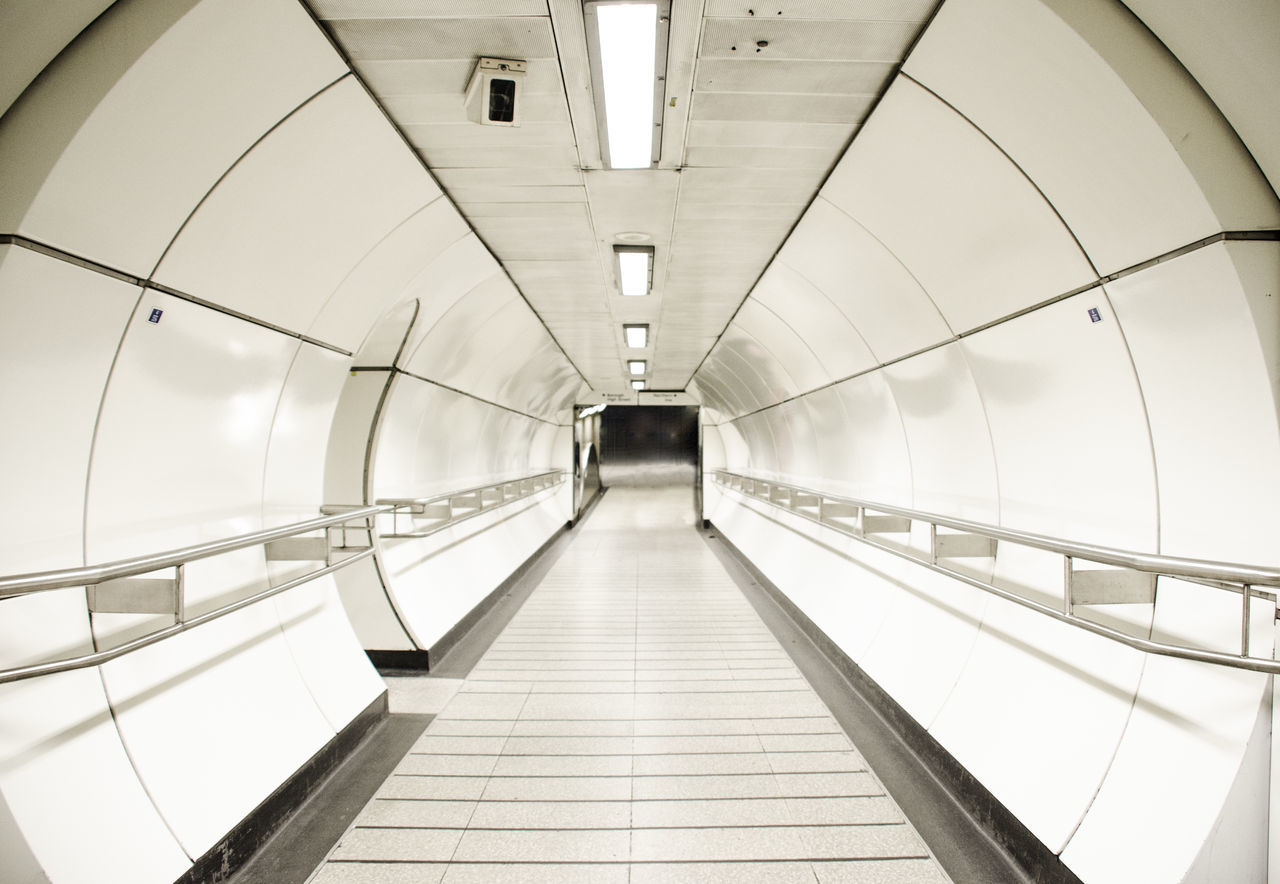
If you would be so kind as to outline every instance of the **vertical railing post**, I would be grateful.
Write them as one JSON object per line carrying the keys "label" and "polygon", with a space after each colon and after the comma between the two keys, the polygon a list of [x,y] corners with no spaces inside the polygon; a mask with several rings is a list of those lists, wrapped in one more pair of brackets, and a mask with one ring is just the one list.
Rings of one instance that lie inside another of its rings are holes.
{"label": "vertical railing post", "polygon": [[1073,616],[1072,587],[1073,565],[1073,558],[1070,556],[1064,556],[1064,589],[1063,612],[1069,616]]}

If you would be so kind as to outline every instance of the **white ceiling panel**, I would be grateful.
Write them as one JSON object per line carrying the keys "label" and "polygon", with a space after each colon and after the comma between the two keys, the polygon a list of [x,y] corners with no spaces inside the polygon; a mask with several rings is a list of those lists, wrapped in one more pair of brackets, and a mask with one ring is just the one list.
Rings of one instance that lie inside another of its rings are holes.
{"label": "white ceiling panel", "polygon": [[573,146],[548,146],[518,147],[497,145],[470,149],[451,147],[427,147],[417,142],[411,127],[406,127],[406,135],[431,167],[458,168],[487,167],[498,165],[506,165],[513,168],[564,167],[572,168],[577,156]]}
{"label": "white ceiling panel", "polygon": [[691,117],[696,120],[762,120],[788,122],[833,123],[853,123],[865,117],[874,100],[874,96],[858,95],[765,94],[757,93],[702,92],[695,94]]}
{"label": "white ceiling panel", "polygon": [[[462,97],[476,63],[474,55],[460,54],[441,58],[377,59],[361,59],[356,66],[363,79],[384,104],[392,96],[435,94]],[[532,94],[562,94],[560,71],[554,59],[530,59],[522,90]]]}
{"label": "white ceiling panel", "polygon": [[718,17],[810,19],[838,20],[888,21],[921,20],[927,18],[938,0],[793,0],[759,3],[754,0],[706,0],[706,15]]}
{"label": "white ceiling panel", "polygon": [[[413,93],[387,96],[383,102],[384,107],[402,126],[414,125],[465,124],[488,134],[495,134],[490,130],[479,129],[468,120],[465,104],[461,99],[461,90],[433,93]],[[568,113],[562,93],[533,93],[523,90],[520,101],[521,129],[540,123],[568,123]]]}
{"label": "white ceiling panel", "polygon": [[831,153],[844,146],[850,136],[850,126],[842,123],[822,124],[783,122],[740,121],[694,121],[689,126],[688,143],[689,147],[782,147],[820,149],[829,157]]}
{"label": "white ceiling panel", "polygon": [[340,19],[327,22],[331,31],[353,61],[403,59],[464,58],[473,60],[480,55],[520,59],[556,57],[556,49],[549,18],[545,16],[423,19],[407,18],[381,19]]}
{"label": "white ceiling panel", "polygon": [[[461,188],[488,187],[572,186],[581,186],[581,174],[577,169],[559,168],[516,169],[501,167],[484,168],[440,169],[434,175],[441,185],[452,193]],[[583,212],[585,218],[585,206]]]}
{"label": "white ceiling panel", "polygon": [[512,150],[545,147],[560,147],[573,148],[572,132],[566,125],[554,123],[530,123],[515,127],[482,127],[469,122],[427,125],[406,125],[406,131],[415,145],[425,151],[444,150],[460,148],[478,148]]}
{"label": "white ceiling panel", "polygon": [[443,18],[542,15],[546,12],[545,0],[311,0],[310,5],[321,19],[363,18]]}
{"label": "white ceiling panel", "polygon": [[897,66],[893,63],[876,61],[812,61],[799,65],[792,60],[756,57],[743,62],[739,59],[705,59],[699,64],[695,88],[701,92],[744,92],[875,96],[886,86]]}
{"label": "white ceiling panel", "polygon": [[[748,18],[709,18],[704,22],[701,50],[702,58],[765,59],[776,58],[826,60],[857,59],[894,63],[901,59],[919,29],[917,21],[856,21],[825,19],[796,20],[780,16],[757,16]],[[759,47],[761,40],[768,46]]]}

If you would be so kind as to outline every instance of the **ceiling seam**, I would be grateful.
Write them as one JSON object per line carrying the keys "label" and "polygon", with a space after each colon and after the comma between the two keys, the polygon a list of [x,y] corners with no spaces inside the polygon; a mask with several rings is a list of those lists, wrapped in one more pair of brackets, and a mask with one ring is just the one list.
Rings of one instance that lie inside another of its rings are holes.
{"label": "ceiling seam", "polygon": [[386,108],[356,69],[349,57],[306,0],[298,0],[299,4],[312,20],[345,65],[354,79],[428,176],[440,189],[442,194],[487,252],[567,361],[584,383],[590,384],[585,375],[569,355],[523,291],[515,282],[510,273],[459,206],[451,194],[439,180],[422,155],[413,145],[403,130],[395,121]]}
{"label": "ceiling seam", "polygon": [[939,0],[927,17],[922,21],[921,26],[876,97],[846,142],[833,161],[812,195],[795,221],[791,225],[775,250],[745,294],[704,356],[685,383],[686,387],[691,383],[701,369],[711,351],[715,349],[745,302],[750,298],[753,291],[805,216],[838,166],[872,117],[914,50],[937,16],[945,0]]}

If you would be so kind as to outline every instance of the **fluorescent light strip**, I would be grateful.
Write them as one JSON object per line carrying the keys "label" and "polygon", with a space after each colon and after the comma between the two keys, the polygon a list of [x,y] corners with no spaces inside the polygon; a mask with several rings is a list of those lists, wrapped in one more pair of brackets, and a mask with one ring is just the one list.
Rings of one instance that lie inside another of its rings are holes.
{"label": "fluorescent light strip", "polygon": [[623,328],[626,344],[628,348],[637,349],[642,349],[647,346],[648,324],[624,324]]}
{"label": "fluorescent light strip", "polygon": [[646,371],[646,360],[629,360],[628,362],[629,370],[631,375],[643,375]]}
{"label": "fluorescent light strip", "polygon": [[634,390],[644,390],[646,385],[646,381],[642,380],[632,380],[631,385]]}
{"label": "fluorescent light strip", "polygon": [[649,271],[652,252],[644,251],[616,251],[619,270],[619,279],[622,295],[630,297],[643,296],[649,294]]}
{"label": "fluorescent light strip", "polygon": [[610,168],[650,168],[653,148],[656,39],[658,10],[656,3],[628,4],[622,5],[601,4],[595,7],[599,37],[601,75],[603,82]]}

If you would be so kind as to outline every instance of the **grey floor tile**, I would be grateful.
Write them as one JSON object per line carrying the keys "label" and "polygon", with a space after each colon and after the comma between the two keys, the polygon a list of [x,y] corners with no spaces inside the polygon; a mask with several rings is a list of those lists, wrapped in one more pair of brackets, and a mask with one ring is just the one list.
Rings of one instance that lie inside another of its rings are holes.
{"label": "grey floor tile", "polygon": [[513,863],[501,864],[466,863],[455,863],[450,866],[444,880],[446,884],[628,884],[628,869],[626,865]]}
{"label": "grey floor tile", "polygon": [[450,777],[393,775],[383,785],[375,796],[379,798],[398,799],[475,801],[480,798],[488,781],[485,777]]}
{"label": "grey floor tile", "polygon": [[713,754],[763,752],[759,737],[754,735],[742,734],[721,735],[713,734],[693,734],[682,736],[635,736],[634,741],[636,754],[691,754],[700,753]]}
{"label": "grey floor tile", "polygon": [[444,863],[422,863],[400,862],[379,863],[361,862],[328,862],[307,884],[439,884],[449,866]]}
{"label": "grey floor tile", "polygon": [[898,823],[904,821],[901,812],[892,799],[882,796],[868,796],[852,798],[787,798],[786,802],[794,822],[798,825],[855,825],[875,823]]}
{"label": "grey floor tile", "polygon": [[714,754],[708,753],[676,755],[635,755],[632,772],[634,776],[730,774],[767,774],[772,772],[767,755],[761,753]]}
{"label": "grey floor tile", "polygon": [[631,720],[579,721],[551,720],[547,721],[523,720],[515,722],[512,732],[512,737],[630,737],[634,732],[635,723]]}
{"label": "grey floor tile", "polygon": [[650,829],[634,831],[631,856],[633,862],[662,861],[778,860],[803,860],[807,858],[806,848],[797,831],[787,827],[749,827],[741,828]]}
{"label": "grey floor tile", "polygon": [[814,862],[813,867],[821,884],[946,884],[949,880],[933,860],[872,860],[856,862]]}
{"label": "grey floor tile", "polygon": [[776,774],[775,777],[782,794],[787,797],[826,797],[882,795],[883,791],[878,782],[868,773],[839,773],[835,774]]}
{"label": "grey floor tile", "polygon": [[631,868],[630,884],[814,884],[817,880],[809,862],[736,863],[732,862],[690,863],[636,863]]}
{"label": "grey floor tile", "polygon": [[635,697],[630,694],[619,695],[609,694],[530,694],[519,717],[526,720],[549,719],[586,720],[630,719],[634,717]]}
{"label": "grey floor tile", "polygon": [[465,828],[477,805],[477,801],[376,799],[368,805],[359,818],[359,824],[370,827],[435,828]]}
{"label": "grey floor tile", "polygon": [[757,733],[751,721],[740,719],[646,719],[635,721],[635,735],[640,736],[658,736],[665,737],[711,735],[716,736],[750,736]]}
{"label": "grey floor tile", "polygon": [[709,776],[663,776],[635,778],[633,788],[633,797],[637,800],[672,799],[753,798],[774,798],[783,797],[774,775]]}
{"label": "grey floor tile", "polygon": [[584,801],[566,802],[544,801],[485,801],[479,803],[470,819],[470,827],[480,829],[629,829],[631,822],[631,803],[627,801]]}
{"label": "grey floor tile", "polygon": [[625,800],[631,797],[632,784],[630,777],[509,777],[490,780],[483,792],[483,801],[592,801]]}
{"label": "grey floor tile", "polygon": [[849,750],[848,752],[795,752],[769,753],[767,757],[772,770],[777,773],[838,772],[850,772],[867,771],[865,759],[858,753]]}
{"label": "grey floor tile", "polygon": [[832,826],[807,827],[796,829],[811,857],[835,859],[882,858],[928,858],[929,854],[923,843],[911,828],[902,823],[888,825]]}
{"label": "grey floor tile", "polygon": [[[606,755],[631,754],[634,749],[634,738],[627,736],[592,735],[574,736],[521,736],[509,737],[503,750],[504,755]],[[574,722],[547,722],[547,730],[570,730]]]}
{"label": "grey floor tile", "polygon": [[[442,723],[437,719],[429,730],[418,739],[410,753],[450,754],[459,755],[494,755],[499,754],[507,740],[507,736],[474,736],[446,734],[443,729],[435,727]],[[505,730],[510,730],[512,722],[501,722]],[[462,721],[451,724],[462,725]]]}
{"label": "grey floor tile", "polygon": [[632,804],[632,823],[635,828],[677,828],[743,826],[785,826],[793,823],[794,817],[787,799],[766,798],[751,800],[729,799],[709,800],[637,801]]}
{"label": "grey floor tile", "polygon": [[344,835],[330,858],[340,860],[434,862],[446,862],[450,860],[463,834],[461,829],[404,829],[354,828]]}
{"label": "grey floor tile", "polygon": [[463,834],[453,858],[459,862],[626,862],[629,856],[631,835],[626,830],[579,830],[567,831],[545,830],[469,830]]}
{"label": "grey floor tile", "polygon": [[456,736],[473,737],[477,736],[504,737],[511,731],[514,722],[507,720],[454,720],[434,718],[428,727],[423,736],[435,737]]}
{"label": "grey floor tile", "polygon": [[468,755],[409,753],[393,772],[399,775],[486,776],[491,773],[498,759],[497,755]]}
{"label": "grey floor tile", "polygon": [[761,734],[760,739],[765,751],[782,753],[801,752],[829,752],[852,751],[852,745],[843,733],[794,734],[779,733],[777,734]]}
{"label": "grey floor tile", "polygon": [[475,694],[458,692],[437,716],[446,719],[513,720],[518,718],[527,698],[526,694]]}
{"label": "grey floor tile", "polygon": [[628,755],[505,755],[500,758],[492,771],[492,776],[517,776],[521,777],[542,776],[568,777],[573,776],[630,776],[632,772],[632,757]]}

